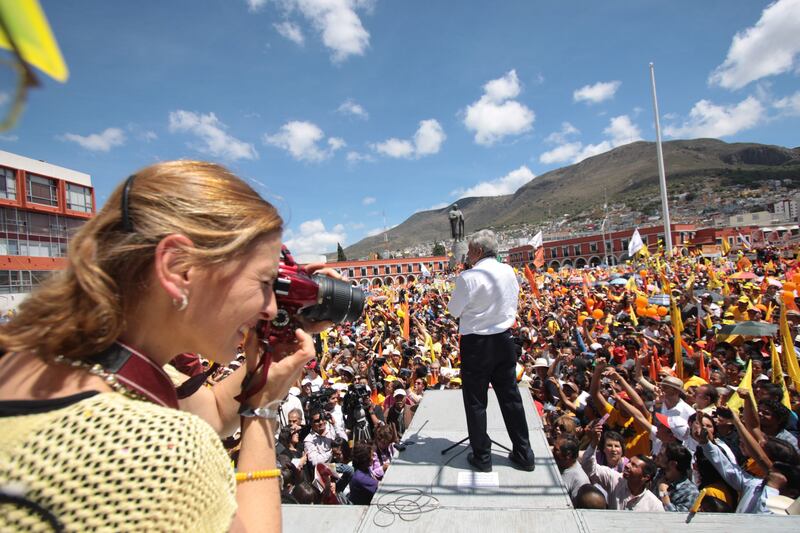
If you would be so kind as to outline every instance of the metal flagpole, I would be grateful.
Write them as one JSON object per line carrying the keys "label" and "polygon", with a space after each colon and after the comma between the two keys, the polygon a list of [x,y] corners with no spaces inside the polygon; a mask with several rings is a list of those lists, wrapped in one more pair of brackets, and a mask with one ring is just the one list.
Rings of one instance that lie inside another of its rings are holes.
{"label": "metal flagpole", "polygon": [[660,123],[656,91],[656,87],[654,73],[654,63],[649,63],[652,89],[653,104],[654,110],[659,177],[662,208],[665,234],[664,234],[667,257],[672,256],[672,244],[671,229],[664,164],[663,157]]}

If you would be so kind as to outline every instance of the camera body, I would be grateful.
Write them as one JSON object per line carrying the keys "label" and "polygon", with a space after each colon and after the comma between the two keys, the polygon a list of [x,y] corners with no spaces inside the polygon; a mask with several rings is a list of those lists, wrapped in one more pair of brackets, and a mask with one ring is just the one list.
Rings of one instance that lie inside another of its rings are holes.
{"label": "camera body", "polygon": [[330,321],[334,323],[351,322],[360,317],[364,308],[365,299],[363,290],[345,281],[321,275],[309,275],[296,262],[287,247],[282,246],[278,275],[274,287],[278,308],[277,317],[271,321],[263,321],[261,328],[261,337],[272,342],[294,340],[294,330],[300,325],[297,319],[301,316],[311,322]]}

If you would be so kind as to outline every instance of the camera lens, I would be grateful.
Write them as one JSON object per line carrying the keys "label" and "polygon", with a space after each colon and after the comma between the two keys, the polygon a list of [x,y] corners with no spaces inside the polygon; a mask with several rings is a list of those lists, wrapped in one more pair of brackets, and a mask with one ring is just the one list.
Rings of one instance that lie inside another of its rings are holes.
{"label": "camera lens", "polygon": [[304,309],[301,313],[307,318],[314,321],[322,321],[329,320],[335,323],[348,322],[354,321],[360,317],[363,311],[365,300],[363,290],[359,287],[354,286],[348,282],[331,278],[326,276],[316,275],[312,277],[319,287],[318,296],[318,304]]}

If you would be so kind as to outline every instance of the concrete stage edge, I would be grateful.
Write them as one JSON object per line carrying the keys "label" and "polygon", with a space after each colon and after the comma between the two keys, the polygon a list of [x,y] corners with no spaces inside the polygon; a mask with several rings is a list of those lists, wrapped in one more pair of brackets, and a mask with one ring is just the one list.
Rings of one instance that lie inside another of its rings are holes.
{"label": "concrete stage edge", "polygon": [[[285,531],[334,531],[338,533],[378,531],[412,533],[478,531],[496,533],[523,531],[536,533],[645,531],[649,533],[691,531],[706,533],[752,530],[756,528],[771,532],[800,532],[800,517],[763,516],[726,514],[697,514],[687,523],[687,513],[636,513],[624,511],[586,511],[573,509],[548,446],[541,422],[533,407],[529,392],[521,387],[531,443],[536,456],[535,472],[524,472],[512,468],[506,451],[494,445],[492,451],[493,475],[487,477],[474,475],[466,460],[468,448],[465,443],[442,456],[441,451],[467,436],[461,390],[427,391],[410,427],[402,439],[410,444],[392,464],[370,506],[324,506],[282,505],[283,527]],[[511,447],[495,395],[490,390],[487,416],[489,436],[500,444]]]}

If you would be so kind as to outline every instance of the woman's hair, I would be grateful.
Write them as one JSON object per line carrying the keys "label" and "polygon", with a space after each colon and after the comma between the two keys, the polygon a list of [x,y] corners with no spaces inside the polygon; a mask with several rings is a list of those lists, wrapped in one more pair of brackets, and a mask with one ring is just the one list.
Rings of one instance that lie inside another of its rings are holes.
{"label": "woman's hair", "polygon": [[[115,341],[125,328],[125,315],[135,310],[142,294],[147,291],[156,247],[163,238],[171,234],[180,234],[191,240],[194,246],[184,248],[180,259],[188,266],[203,267],[220,264],[244,255],[257,238],[282,230],[283,221],[275,208],[263,199],[244,181],[217,164],[195,161],[174,161],[155,164],[143,169],[115,189],[100,212],[84,224],[70,241],[67,270],[47,280],[22,303],[15,318],[0,330],[0,348],[8,352],[30,352],[42,356],[59,354],[71,358],[90,356],[103,350]],[[125,188],[127,193],[128,218],[123,221],[122,204]]]}
{"label": "woman's hair", "polygon": [[372,456],[373,452],[373,447],[369,442],[361,441],[355,444],[352,453],[352,461],[354,470],[359,470],[363,472],[368,472],[373,460]]}
{"label": "woman's hair", "polygon": [[622,455],[624,456],[626,452],[626,446],[624,437],[618,432],[613,430],[605,430],[602,435],[601,439],[600,448],[602,450],[605,448],[607,441],[614,441],[619,443],[621,447]]}
{"label": "woman's hair", "polygon": [[394,429],[394,426],[390,424],[386,424],[378,427],[375,431],[375,437],[374,441],[377,446],[379,440],[387,445],[393,443],[395,439]]}

